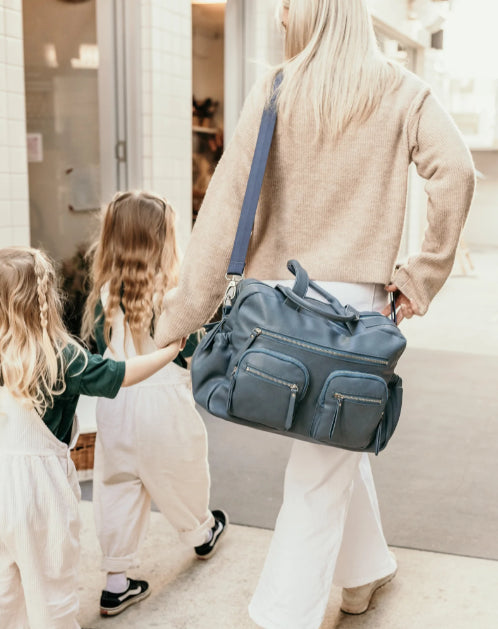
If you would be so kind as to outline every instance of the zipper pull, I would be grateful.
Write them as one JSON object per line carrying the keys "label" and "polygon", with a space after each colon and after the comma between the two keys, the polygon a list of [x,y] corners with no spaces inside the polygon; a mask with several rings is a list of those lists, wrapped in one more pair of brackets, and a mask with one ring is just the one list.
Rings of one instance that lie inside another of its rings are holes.
{"label": "zipper pull", "polygon": [[335,393],[334,396],[338,401],[338,410],[340,410],[342,406],[344,399],[345,399],[343,395],[339,393]]}
{"label": "zipper pull", "polygon": [[294,384],[290,386],[291,394],[287,415],[285,423],[285,430],[289,430],[292,426],[294,416],[294,412],[298,393],[299,389],[297,385]]}
{"label": "zipper pull", "polygon": [[252,331],[245,344],[241,349],[239,353],[241,357],[247,350],[248,350],[253,343],[256,338],[263,332],[260,328],[254,328]]}
{"label": "zipper pull", "polygon": [[329,438],[332,440],[333,435],[336,425],[338,417],[339,418],[341,411],[344,399],[344,395],[343,397],[340,393],[336,393],[335,392],[334,397],[338,402],[336,410],[332,421],[330,430],[329,434]]}

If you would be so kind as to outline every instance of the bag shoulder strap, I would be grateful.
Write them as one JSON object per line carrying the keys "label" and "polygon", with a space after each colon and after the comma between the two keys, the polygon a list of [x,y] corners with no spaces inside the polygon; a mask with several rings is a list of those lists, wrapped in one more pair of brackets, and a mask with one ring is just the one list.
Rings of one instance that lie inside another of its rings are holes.
{"label": "bag shoulder strap", "polygon": [[274,79],[272,95],[270,100],[263,112],[256,145],[236,234],[233,248],[228,268],[227,275],[232,276],[242,276],[244,270],[249,243],[253,227],[269,154],[275,129],[277,116],[276,101],[278,90],[284,76],[280,71]]}

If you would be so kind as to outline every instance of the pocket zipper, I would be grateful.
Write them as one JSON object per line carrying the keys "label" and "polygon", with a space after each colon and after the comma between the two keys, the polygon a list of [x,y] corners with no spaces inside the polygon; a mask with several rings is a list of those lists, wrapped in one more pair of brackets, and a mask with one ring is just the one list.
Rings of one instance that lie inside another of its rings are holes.
{"label": "pocket zipper", "polygon": [[[338,400],[338,405],[334,417],[329,435],[329,439],[332,440],[333,433],[337,422],[337,420],[341,413],[344,400],[347,399],[366,401],[378,404],[382,404],[382,401],[377,398],[363,398],[355,396],[350,396],[338,393],[334,393],[334,397]],[[380,442],[384,416],[384,412],[383,412],[376,430],[375,445],[374,454],[378,456],[380,449]]]}
{"label": "pocket zipper", "polygon": [[[370,403],[382,406],[383,400],[379,398],[370,398],[345,394],[336,392],[333,396],[338,402],[332,423],[329,438],[332,439],[332,435],[334,431],[337,419],[342,411],[342,408],[344,400],[350,400],[358,402]],[[317,416],[315,415],[309,430],[309,435],[314,436],[317,422]],[[323,406],[325,398],[323,391],[319,399],[319,404]],[[384,415],[384,411],[381,416],[381,423]]]}
{"label": "pocket zipper", "polygon": [[350,400],[358,402],[370,403],[380,405],[383,403],[383,400],[378,398],[364,397],[345,394],[339,393],[334,393],[333,397],[339,400],[340,406],[344,400]]}
{"label": "pocket zipper", "polygon": [[258,328],[252,331],[258,335],[267,336],[281,342],[292,344],[308,350],[341,358],[346,358],[354,361],[386,366],[389,364],[387,360],[372,357],[362,356],[338,350],[329,349],[322,346],[291,338],[283,335]]}
{"label": "pocket zipper", "polygon": [[[258,336],[263,332],[258,328],[254,328],[251,333],[249,337],[236,356],[241,358],[250,347]],[[232,372],[232,376],[237,369],[239,358],[237,358],[237,362]]]}
{"label": "pocket zipper", "polygon": [[291,395],[288,409],[285,422],[285,430],[289,430],[292,426],[296,401],[299,390],[298,385],[269,375],[248,365],[244,368],[246,372],[251,373],[266,380],[274,382],[280,385],[288,387],[290,389]]}

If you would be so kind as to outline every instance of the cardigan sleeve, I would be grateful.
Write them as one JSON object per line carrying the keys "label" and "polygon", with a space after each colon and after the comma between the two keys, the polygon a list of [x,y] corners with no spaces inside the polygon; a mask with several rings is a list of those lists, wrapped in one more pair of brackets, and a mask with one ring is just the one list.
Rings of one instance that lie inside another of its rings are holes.
{"label": "cardigan sleeve", "polygon": [[433,95],[427,92],[412,114],[408,129],[408,140],[412,159],[420,176],[427,180],[425,188],[428,197],[427,214],[427,225],[420,252],[409,259],[394,275],[393,281],[400,290],[417,305],[420,314],[425,314],[431,301],[442,287],[451,271],[462,230],[471,205],[475,184],[475,170],[471,155],[453,121]]}
{"label": "cardigan sleeve", "polygon": [[158,346],[163,346],[179,338],[187,336],[201,327],[212,317],[223,298],[227,283],[225,278],[239,218],[267,92],[266,88],[268,77],[256,83],[246,100],[233,137],[228,144],[211,180],[188,244],[182,264],[178,286],[167,293],[164,300],[162,313],[156,325],[155,339]]}

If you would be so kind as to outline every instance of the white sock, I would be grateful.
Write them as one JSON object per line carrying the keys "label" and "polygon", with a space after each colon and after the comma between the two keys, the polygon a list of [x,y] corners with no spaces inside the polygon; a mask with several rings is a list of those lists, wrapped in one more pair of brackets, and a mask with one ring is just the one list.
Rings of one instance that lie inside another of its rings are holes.
{"label": "white sock", "polygon": [[213,536],[213,533],[212,529],[209,529],[206,533],[206,538],[204,543],[208,543],[212,540]]}
{"label": "white sock", "polygon": [[129,583],[125,571],[120,573],[107,573],[106,587],[105,589],[110,592],[116,594],[123,593],[128,587]]}

